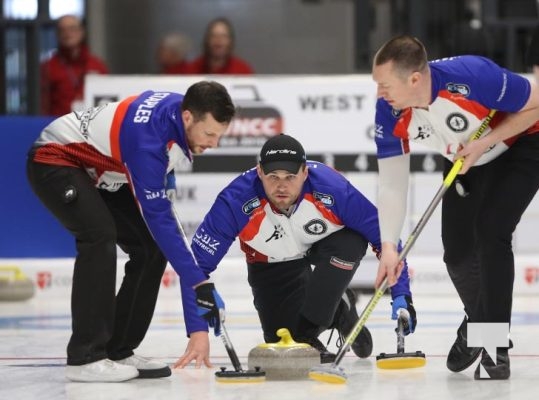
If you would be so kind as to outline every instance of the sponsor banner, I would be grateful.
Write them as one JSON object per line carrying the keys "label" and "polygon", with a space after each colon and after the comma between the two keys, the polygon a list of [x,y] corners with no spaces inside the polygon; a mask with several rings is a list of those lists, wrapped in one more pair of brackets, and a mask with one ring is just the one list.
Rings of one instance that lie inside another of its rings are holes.
{"label": "sponsor banner", "polygon": [[[224,172],[242,172],[253,167],[258,162],[257,154],[248,155],[240,154],[236,155],[218,154],[203,154],[194,157],[194,162],[188,170],[197,173]],[[361,153],[347,154],[311,153],[307,155],[309,160],[322,162],[342,172],[378,172],[378,167],[376,154]],[[444,158],[440,155],[427,153],[425,154],[411,154],[410,170],[412,173],[419,172],[431,173],[443,171],[444,165]],[[186,171],[181,166],[179,171]]]}
{"label": "sponsor banner", "polygon": [[[69,302],[71,292],[74,264],[74,258],[60,258],[58,259],[18,259],[0,260],[0,265],[15,265],[19,267],[26,277],[33,281],[36,290],[34,298],[52,299],[65,297],[66,301]],[[176,272],[169,266],[168,266],[161,280],[161,285],[160,296],[174,296],[179,297],[179,281]],[[124,266],[128,259],[123,255],[119,256],[117,266],[117,288],[118,290],[123,279],[124,271]]]}
{"label": "sponsor banner", "polygon": [[303,143],[308,153],[328,153],[359,152],[376,153],[373,130],[376,95],[376,87],[370,75],[290,76],[258,76],[244,77],[216,76],[157,76],[87,75],[86,80],[84,101],[86,106],[94,106],[111,101],[116,101],[147,90],[185,92],[190,85],[204,79],[217,80],[227,88],[238,110],[237,114],[220,143],[220,148],[208,153],[227,154],[255,154],[269,137],[284,132],[293,136]]}
{"label": "sponsor banner", "polygon": [[[409,260],[411,267],[411,283],[414,294],[453,294],[457,295],[447,272],[446,267],[441,257],[411,257]],[[514,295],[537,295],[539,292],[539,255],[519,256],[515,256],[515,270]]]}
{"label": "sponsor banner", "polygon": [[[65,298],[68,302],[71,291],[73,264],[74,259],[64,259],[40,260],[36,259],[0,260],[0,264],[16,265],[35,283],[36,291],[34,299],[59,298]],[[412,291],[414,295],[457,295],[448,275],[444,264],[441,257],[427,256],[416,256],[409,259]],[[212,276],[222,295],[234,297],[238,295],[238,286],[245,287],[246,293],[250,293],[248,286],[245,258],[236,256],[227,256]],[[532,295],[536,296],[539,291],[539,255],[530,256],[515,256],[515,272],[514,295]],[[372,290],[378,264],[374,256],[367,255],[362,262],[351,282],[351,286],[359,289]],[[172,299],[181,301],[179,280],[175,271],[168,265],[162,278],[159,299]],[[123,276],[123,266],[128,259],[120,256],[118,263],[117,284],[119,289]]]}
{"label": "sponsor banner", "polygon": [[[0,259],[0,266],[16,266],[20,268],[24,275],[34,283],[35,291],[34,300],[48,299],[52,300],[63,299],[69,304],[71,292],[74,264],[75,260],[71,258],[59,258],[57,259]],[[244,257],[226,257],[217,271],[212,276],[213,281],[224,286],[220,291],[221,295],[233,296],[237,295],[233,285],[242,284],[246,287],[246,293],[250,293],[247,281],[247,271]],[[159,295],[159,299],[172,299],[178,301],[178,308],[181,303],[181,297],[179,277],[172,267],[168,265],[162,277]],[[116,290],[119,290],[124,274],[124,265],[128,260],[126,256],[121,254],[118,259],[117,267]]]}

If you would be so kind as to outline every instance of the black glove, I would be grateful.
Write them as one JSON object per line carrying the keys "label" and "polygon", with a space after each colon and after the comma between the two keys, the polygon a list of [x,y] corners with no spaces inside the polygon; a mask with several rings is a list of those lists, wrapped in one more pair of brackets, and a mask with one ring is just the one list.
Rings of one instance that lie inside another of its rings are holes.
{"label": "black glove", "polygon": [[406,295],[400,295],[393,299],[392,303],[392,319],[397,320],[399,313],[399,309],[404,309],[408,311],[409,317],[404,322],[404,334],[407,335],[414,332],[417,323],[416,312],[411,297]]}
{"label": "black glove", "polygon": [[216,290],[213,283],[205,283],[195,288],[198,315],[203,317],[208,322],[209,326],[214,328],[214,332],[216,336],[219,336],[221,332],[221,320],[224,320],[225,310],[224,302]]}

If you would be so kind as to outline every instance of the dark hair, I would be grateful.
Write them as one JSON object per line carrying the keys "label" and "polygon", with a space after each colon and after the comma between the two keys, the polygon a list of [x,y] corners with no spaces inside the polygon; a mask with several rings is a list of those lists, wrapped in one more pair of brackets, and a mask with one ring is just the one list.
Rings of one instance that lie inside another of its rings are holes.
{"label": "dark hair", "polygon": [[206,29],[204,36],[203,45],[203,50],[204,54],[207,54],[209,50],[209,38],[216,24],[221,24],[225,25],[228,31],[231,41],[230,52],[232,52],[234,48],[235,42],[235,35],[233,26],[231,22],[227,18],[223,17],[218,17],[209,22]]}
{"label": "dark hair", "polygon": [[186,92],[181,106],[182,111],[189,110],[197,121],[202,119],[206,113],[210,113],[217,122],[222,123],[230,123],[235,114],[235,107],[228,92],[224,86],[217,82],[213,81],[200,81],[190,86]]}
{"label": "dark hair", "polygon": [[397,72],[406,73],[423,71],[428,66],[427,53],[425,47],[417,38],[407,35],[402,35],[392,38],[379,49],[374,58],[374,65],[377,66],[385,64],[392,61]]}

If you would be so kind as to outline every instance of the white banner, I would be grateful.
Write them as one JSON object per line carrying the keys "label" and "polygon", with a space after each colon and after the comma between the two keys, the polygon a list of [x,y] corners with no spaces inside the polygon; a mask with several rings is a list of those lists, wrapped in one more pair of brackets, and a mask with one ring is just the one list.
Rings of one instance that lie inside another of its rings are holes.
{"label": "white banner", "polygon": [[[35,298],[39,300],[47,298],[61,298],[68,302],[71,290],[74,259],[0,259],[0,267],[8,265],[19,267],[26,276],[35,283]],[[411,288],[414,295],[457,295],[451,282],[441,256],[416,256],[409,257],[411,281]],[[239,286],[244,286],[243,294],[249,293],[245,258],[240,256],[236,257],[226,256],[212,276],[222,295],[226,297],[238,295],[237,291]],[[539,291],[539,255],[517,256],[515,258],[515,272],[514,295],[536,295]],[[355,275],[350,286],[362,290],[372,290],[374,279],[376,275],[377,263],[374,257],[368,255],[362,262]],[[163,277],[159,297],[167,299],[178,299],[178,311],[180,293],[178,277],[174,270],[168,265]],[[118,260],[117,277],[117,289],[120,285],[124,274],[124,265],[127,259],[120,256]]]}
{"label": "white banner", "polygon": [[264,142],[271,136],[283,132],[296,137],[305,147],[307,153],[357,153],[361,152],[376,153],[373,135],[374,116],[376,97],[376,86],[369,75],[311,76],[266,76],[244,77],[200,76],[154,76],[150,75],[138,76],[90,75],[86,77],[85,96],[85,106],[93,106],[103,102],[116,101],[147,90],[172,91],[183,94],[191,84],[205,79],[218,81],[227,88],[238,110],[238,114],[220,143],[220,148],[210,152],[225,154],[249,153],[256,154]]}

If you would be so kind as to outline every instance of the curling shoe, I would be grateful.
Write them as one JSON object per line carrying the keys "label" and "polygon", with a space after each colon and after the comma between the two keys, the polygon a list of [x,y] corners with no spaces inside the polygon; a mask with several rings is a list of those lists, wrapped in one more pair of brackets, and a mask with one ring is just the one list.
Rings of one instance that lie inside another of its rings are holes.
{"label": "curling shoe", "polygon": [[336,358],[336,354],[329,352],[323,344],[318,338],[300,337],[301,338],[296,338],[296,342],[309,344],[310,346],[319,351],[320,355],[320,360],[321,364],[329,363],[333,363]]}
{"label": "curling shoe", "polygon": [[465,316],[463,321],[457,331],[457,337],[449,352],[446,363],[448,369],[453,372],[460,372],[471,366],[481,353],[481,347],[467,347],[467,324],[468,320],[466,316]]}
{"label": "curling shoe", "polygon": [[491,379],[496,380],[505,380],[510,378],[510,362],[507,348],[498,348],[496,356],[496,365],[493,361],[487,351],[483,349],[481,360],[476,369],[474,375],[475,380]]}
{"label": "curling shoe", "polygon": [[[337,319],[336,327],[343,341],[352,330],[359,319],[356,307],[356,297],[354,293],[351,289],[347,288],[344,295],[343,295],[341,304],[339,308],[341,312]],[[360,358],[367,358],[372,354],[373,346],[373,342],[371,334],[367,327],[364,325],[359,334],[351,345],[351,348],[355,355]]]}
{"label": "curling shoe", "polygon": [[144,357],[132,354],[133,355],[124,359],[116,361],[117,363],[128,366],[132,366],[137,369],[139,374],[137,378],[158,378],[167,377],[171,376],[171,369],[167,364]]}
{"label": "curling shoe", "polygon": [[121,382],[136,378],[139,374],[138,370],[133,366],[120,364],[109,359],[104,359],[83,365],[67,365],[65,373],[66,378],[72,381],[79,382]]}

